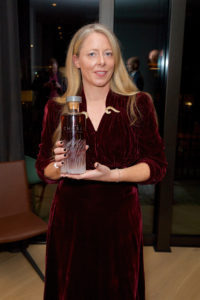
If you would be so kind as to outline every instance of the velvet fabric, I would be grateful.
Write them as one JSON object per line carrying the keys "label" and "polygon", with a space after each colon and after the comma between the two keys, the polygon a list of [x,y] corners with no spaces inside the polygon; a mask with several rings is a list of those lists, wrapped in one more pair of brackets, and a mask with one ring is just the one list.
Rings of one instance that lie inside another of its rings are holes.
{"label": "velvet fabric", "polygon": [[[137,183],[124,182],[114,183],[93,181],[66,179],[59,179],[58,186],[52,205],[49,222],[47,244],[45,291],[44,300],[145,300],[143,263],[142,219],[138,195]],[[126,108],[128,97],[118,95],[110,91],[105,103],[109,113],[105,113],[102,118],[97,131],[96,132],[89,118],[87,120],[87,134],[86,139],[89,146],[87,153],[87,169],[94,169],[94,163],[98,162],[111,168],[123,168],[131,166],[139,162],[145,162],[149,165],[151,172],[151,177],[142,184],[156,183],[162,179],[166,170],[166,163],[163,144],[158,132],[153,102],[145,93],[138,93],[136,100],[140,114],[137,122],[134,126],[130,126]],[[40,150],[36,164],[39,176],[48,183],[55,182],[44,177],[44,169],[51,160],[52,154],[52,146],[51,137],[59,121],[61,108],[59,104],[51,100],[46,104]],[[81,105],[81,111],[87,111],[86,99],[83,92],[83,101]]]}

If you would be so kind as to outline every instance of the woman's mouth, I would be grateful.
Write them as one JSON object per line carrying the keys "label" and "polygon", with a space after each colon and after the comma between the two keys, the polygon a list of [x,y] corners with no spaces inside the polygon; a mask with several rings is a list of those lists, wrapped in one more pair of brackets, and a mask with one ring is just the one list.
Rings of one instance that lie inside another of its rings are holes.
{"label": "woman's mouth", "polygon": [[105,76],[107,72],[105,71],[96,71],[95,74],[100,77],[101,77]]}

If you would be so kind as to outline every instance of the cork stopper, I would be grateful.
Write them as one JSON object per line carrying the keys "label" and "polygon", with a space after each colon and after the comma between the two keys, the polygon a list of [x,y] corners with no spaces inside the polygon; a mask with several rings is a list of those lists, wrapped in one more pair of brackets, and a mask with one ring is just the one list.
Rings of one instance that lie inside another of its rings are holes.
{"label": "cork stopper", "polygon": [[79,110],[79,105],[82,101],[82,97],[78,96],[68,96],[66,100],[69,111],[70,112],[78,112]]}
{"label": "cork stopper", "polygon": [[81,103],[82,101],[82,97],[80,96],[68,96],[66,100],[66,102],[77,102]]}

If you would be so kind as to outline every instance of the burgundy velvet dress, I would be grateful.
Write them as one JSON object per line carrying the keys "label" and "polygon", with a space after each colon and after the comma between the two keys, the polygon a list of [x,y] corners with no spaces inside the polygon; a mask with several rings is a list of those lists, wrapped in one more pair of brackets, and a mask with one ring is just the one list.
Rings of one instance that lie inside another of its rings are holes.
{"label": "burgundy velvet dress", "polygon": [[[51,208],[47,240],[46,272],[44,300],[145,300],[144,286],[143,255],[142,221],[137,184],[125,182],[114,183],[93,181],[66,179],[59,179],[57,190]],[[142,184],[156,183],[162,179],[166,170],[166,163],[163,144],[158,132],[154,110],[152,102],[146,94],[140,92],[136,98],[140,116],[135,126],[130,126],[126,108],[128,98],[109,91],[106,101],[107,112],[103,116],[96,132],[89,118],[87,120],[87,143],[90,147],[87,151],[87,169],[93,169],[96,161],[112,169],[128,167],[140,162],[145,162],[149,165],[151,172],[150,179]],[[36,165],[39,176],[48,183],[55,182],[44,177],[43,169],[50,163],[52,156],[52,144],[51,137],[59,121],[61,106],[50,99],[45,108],[42,136],[39,153]],[[82,111],[87,111],[85,98],[83,93]]]}

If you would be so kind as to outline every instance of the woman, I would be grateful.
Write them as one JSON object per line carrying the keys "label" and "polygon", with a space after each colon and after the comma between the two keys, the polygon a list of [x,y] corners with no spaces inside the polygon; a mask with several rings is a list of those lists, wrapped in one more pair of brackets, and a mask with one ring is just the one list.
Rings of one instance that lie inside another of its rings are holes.
{"label": "woman", "polygon": [[[161,139],[158,132],[154,107],[150,97],[144,93],[138,92],[136,88],[130,79],[123,62],[118,43],[114,35],[105,27],[99,24],[91,24],[83,27],[75,34],[69,46],[66,62],[66,68],[68,84],[66,96],[56,101],[49,101],[45,109],[44,124],[40,149],[36,165],[39,176],[49,183],[58,182],[58,186],[51,209],[47,241],[47,250],[45,292],[44,299],[81,300],[137,300],[145,299],[144,286],[141,212],[138,197],[137,183],[156,183],[162,179],[166,170],[166,163]],[[67,153],[60,138],[60,115],[64,107],[65,97],[69,95],[82,95],[81,111],[88,111],[86,142],[89,147],[87,151],[87,170],[84,174],[78,175],[61,174],[60,170],[63,160],[67,158]]]}

